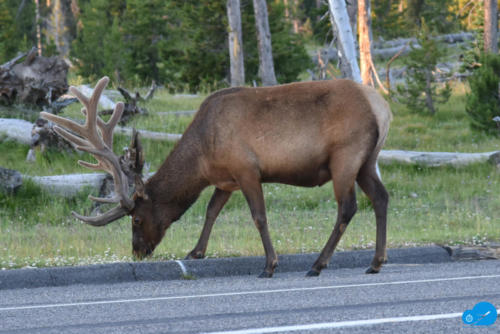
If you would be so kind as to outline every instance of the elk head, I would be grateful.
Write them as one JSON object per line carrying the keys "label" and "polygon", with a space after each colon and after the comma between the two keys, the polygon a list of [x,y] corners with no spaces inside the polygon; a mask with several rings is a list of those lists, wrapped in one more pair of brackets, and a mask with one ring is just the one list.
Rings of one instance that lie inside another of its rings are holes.
{"label": "elk head", "polygon": [[[79,160],[78,164],[93,170],[103,170],[113,176],[115,196],[111,198],[101,198],[88,195],[91,200],[102,203],[117,203],[118,205],[103,214],[96,216],[84,216],[72,211],[73,216],[84,222],[93,226],[104,226],[127,215],[132,215],[133,247],[133,253],[140,258],[150,254],[161,240],[165,229],[154,219],[153,204],[146,192],[142,177],[142,170],[144,163],[142,148],[138,139],[138,133],[134,132],[131,146],[124,157],[118,157],[113,151],[113,131],[122,116],[124,105],[121,101],[117,104],[108,122],[103,121],[97,114],[98,101],[103,91],[110,79],[104,76],[97,84],[91,97],[87,97],[74,87],[70,87],[70,91],[84,106],[81,111],[86,117],[85,124],[81,125],[68,119],[45,112],[40,113],[42,117],[57,124],[54,128],[56,132],[70,142],[76,145],[77,149],[92,154],[98,162],[95,164]],[[135,193],[129,198],[129,179],[135,180]]]}

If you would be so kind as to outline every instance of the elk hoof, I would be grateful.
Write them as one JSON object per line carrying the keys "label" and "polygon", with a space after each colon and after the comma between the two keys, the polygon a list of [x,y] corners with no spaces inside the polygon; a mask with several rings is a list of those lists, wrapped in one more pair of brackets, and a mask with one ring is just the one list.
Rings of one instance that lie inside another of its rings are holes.
{"label": "elk hoof", "polygon": [[312,269],[308,271],[306,275],[308,277],[316,277],[320,275],[320,271],[319,271]]}
{"label": "elk hoof", "polygon": [[270,273],[266,271],[264,271],[257,277],[260,278],[272,278],[273,274],[274,273]]}
{"label": "elk hoof", "polygon": [[189,253],[185,258],[185,260],[202,259],[205,257],[202,253],[198,252],[196,253]]}
{"label": "elk hoof", "polygon": [[364,272],[367,274],[375,274],[379,273],[380,269],[378,270],[376,270],[371,267],[370,267]]}

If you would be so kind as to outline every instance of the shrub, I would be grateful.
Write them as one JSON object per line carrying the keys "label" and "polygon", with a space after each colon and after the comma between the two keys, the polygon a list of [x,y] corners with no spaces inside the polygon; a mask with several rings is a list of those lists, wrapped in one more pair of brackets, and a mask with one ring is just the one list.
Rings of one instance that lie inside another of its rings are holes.
{"label": "shrub", "polygon": [[500,54],[481,54],[480,63],[482,65],[475,69],[473,73],[468,79],[471,91],[466,98],[466,111],[470,120],[470,124],[472,129],[494,135],[498,135],[499,132],[493,118],[500,115],[499,85],[500,81]]}

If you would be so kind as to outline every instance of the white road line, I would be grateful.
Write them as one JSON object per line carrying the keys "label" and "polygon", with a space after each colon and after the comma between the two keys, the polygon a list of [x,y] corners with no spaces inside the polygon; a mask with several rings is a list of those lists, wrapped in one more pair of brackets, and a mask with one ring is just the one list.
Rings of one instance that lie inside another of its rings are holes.
{"label": "white road line", "polygon": [[145,302],[187,299],[204,298],[230,296],[252,295],[274,293],[312,291],[321,290],[366,287],[392,285],[417,284],[438,282],[483,279],[496,278],[500,278],[500,275],[486,275],[474,276],[454,277],[430,279],[402,281],[387,282],[354,284],[310,287],[282,289],[246,291],[208,294],[192,295],[155,297],[130,299],[123,299],[96,301],[67,303],[49,304],[32,305],[5,307],[1,307],[0,311],[24,310],[31,309],[39,309],[67,307],[94,305],[99,305],[125,303]]}
{"label": "white road line", "polygon": [[188,274],[188,273],[185,266],[182,261],[178,260],[175,260],[175,261],[180,267],[184,276],[187,276]]}
{"label": "white road line", "polygon": [[[462,312],[458,313],[452,313],[427,315],[409,316],[373,319],[346,321],[322,323],[318,323],[286,326],[255,328],[229,331],[209,332],[202,334],[246,334],[269,333],[275,333],[297,331],[303,331],[325,329],[352,327],[364,326],[391,323],[418,321],[426,321],[433,320],[457,318],[462,316]],[[500,314],[500,309],[498,311]]]}

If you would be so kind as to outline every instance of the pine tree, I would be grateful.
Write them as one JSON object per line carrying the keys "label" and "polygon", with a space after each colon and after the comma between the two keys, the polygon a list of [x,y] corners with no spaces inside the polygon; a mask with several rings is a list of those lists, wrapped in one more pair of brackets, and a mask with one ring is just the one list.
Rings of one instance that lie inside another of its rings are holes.
{"label": "pine tree", "polygon": [[12,59],[18,52],[25,52],[35,45],[34,40],[34,4],[30,1],[26,2],[22,8],[19,7],[19,0],[0,0],[0,64]]}
{"label": "pine tree", "polygon": [[127,0],[126,8],[122,26],[126,53],[125,58],[125,71],[126,79],[130,80],[132,79],[137,83],[145,84],[151,80],[162,81],[166,78],[162,75],[161,70],[166,67],[161,56],[161,51],[168,39],[169,35],[167,30],[169,14],[164,0],[151,0],[147,1],[139,0]]}
{"label": "pine tree", "polygon": [[432,36],[425,22],[423,22],[421,31],[419,33],[417,39],[420,47],[416,47],[412,46],[410,52],[404,62],[406,66],[405,85],[400,85],[396,88],[400,96],[400,100],[412,111],[420,112],[426,110],[431,114],[435,114],[437,110],[435,104],[446,103],[451,94],[451,90],[447,82],[441,89],[434,74],[439,59],[445,55],[445,51]]}
{"label": "pine tree", "polygon": [[474,70],[473,74],[467,79],[470,86],[470,92],[467,96],[466,103],[466,111],[469,117],[472,129],[492,135],[498,135],[499,132],[493,118],[500,115],[500,94],[499,90],[500,78],[500,55],[496,54],[486,53],[481,56],[480,60],[481,66]]}
{"label": "pine tree", "polygon": [[[77,71],[79,75],[94,80],[99,77],[106,75],[112,75],[116,67],[116,57],[123,57],[123,50],[117,50],[116,45],[121,42],[115,35],[112,39],[110,35],[117,33],[112,28],[116,18],[118,21],[121,14],[119,1],[91,0],[82,5],[80,16],[80,28],[77,32],[76,38],[72,44],[72,48],[70,53],[77,67]],[[115,57],[108,57],[111,55],[115,55]]]}
{"label": "pine tree", "polygon": [[7,6],[6,1],[0,1],[0,60],[0,64],[3,63],[13,56],[17,50],[14,42],[16,33],[13,18]]}

